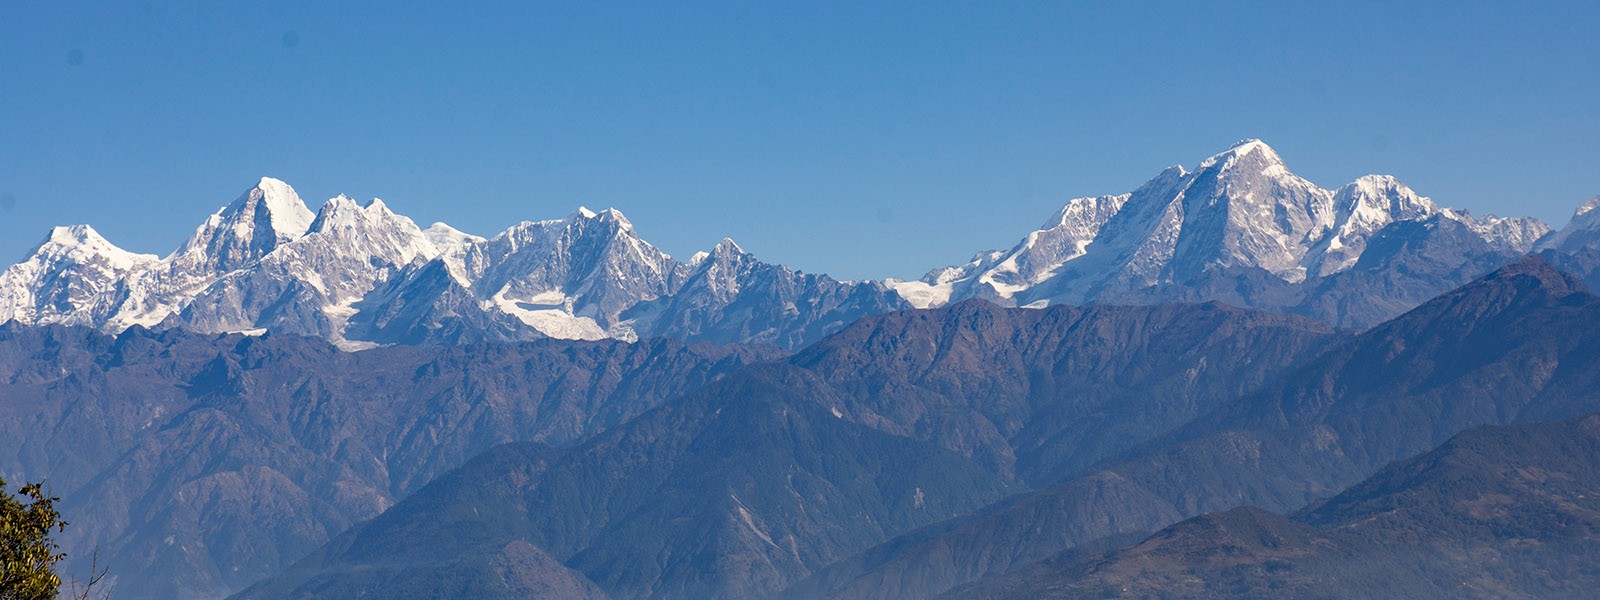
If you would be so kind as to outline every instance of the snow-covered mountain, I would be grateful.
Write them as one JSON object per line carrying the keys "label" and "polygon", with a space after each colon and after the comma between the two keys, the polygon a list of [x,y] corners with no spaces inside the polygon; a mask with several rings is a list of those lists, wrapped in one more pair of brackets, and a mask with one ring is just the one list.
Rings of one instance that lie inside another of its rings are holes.
{"label": "snow-covered mountain", "polygon": [[980,253],[965,265],[936,269],[918,281],[844,282],[759,261],[729,239],[682,262],[644,241],[620,211],[579,209],[563,218],[521,223],[491,237],[474,236],[437,222],[425,229],[375,199],[365,204],[340,195],[313,212],[287,183],[266,177],[204,222],[167,258],[124,252],[85,225],[55,229],[26,259],[0,273],[0,322],[88,325],[115,333],[134,326],[214,332],[281,332],[321,337],[351,348],[400,343],[452,343],[549,337],[587,339],[669,336],[696,341],[769,343],[797,349],[863,316],[912,307],[928,308],[974,297],[1014,306],[1105,303],[1136,304],[1207,300],[1311,315],[1342,326],[1363,327],[1383,321],[1539,246],[1549,253],[1584,247],[1600,271],[1600,199],[1583,205],[1570,226],[1555,234],[1534,218],[1479,217],[1439,206],[1390,176],[1370,175],[1331,191],[1292,174],[1272,147],[1249,139],[1190,168],[1172,166],[1130,194],[1073,199],[1010,250]]}
{"label": "snow-covered mountain", "polygon": [[1600,247],[1600,210],[1600,195],[1587,201],[1578,207],[1568,225],[1540,240],[1537,246],[1538,250],[1554,250],[1571,252]]}
{"label": "snow-covered mountain", "polygon": [[1600,209],[1600,197],[1596,197],[1580,205],[1567,225],[1540,240],[1534,251],[1563,270],[1577,275],[1592,289],[1600,289]]}
{"label": "snow-covered mountain", "polygon": [[[472,236],[438,222],[424,230],[377,199],[364,204],[344,196],[332,198],[314,214],[287,183],[266,177],[205,221],[185,243],[166,258],[124,252],[86,226],[58,228],[22,262],[0,274],[0,321],[86,325],[117,333],[132,326],[184,329],[208,333],[272,331],[321,337],[351,349],[380,344],[488,340],[636,338],[657,335],[718,342],[755,341],[796,346],[813,341],[859,317],[907,307],[891,290],[876,281],[847,283],[762,263],[740,250],[730,258],[719,243],[713,260],[678,261],[638,237],[631,223],[618,211],[580,209],[564,218],[519,224],[491,238]],[[732,324],[724,309],[737,304],[739,315]],[[668,319],[666,315],[692,315],[696,323]],[[684,290],[682,308],[672,300]]]}
{"label": "snow-covered mountain", "polygon": [[1275,150],[1259,140],[1246,140],[1200,163],[1194,170],[1172,166],[1130,194],[1075,199],[1011,250],[980,253],[969,264],[934,270],[918,281],[889,281],[892,287],[915,306],[928,307],[974,297],[1016,306],[1216,300],[1257,307],[1304,312],[1342,325],[1367,326],[1395,315],[1322,308],[1315,294],[1391,293],[1381,289],[1336,289],[1355,278],[1335,276],[1359,269],[1372,241],[1398,225],[1440,219],[1460,225],[1442,274],[1445,280],[1404,291],[1420,301],[1482,273],[1457,273],[1463,265],[1500,262],[1528,252],[1550,229],[1536,219],[1483,217],[1440,207],[1390,176],[1371,175],[1329,191],[1291,173]]}
{"label": "snow-covered mountain", "polygon": [[87,224],[68,227],[56,227],[24,260],[0,273],[0,321],[11,320],[34,324],[99,325],[110,321],[131,295],[129,280],[132,274],[143,272],[159,264],[158,257],[124,251],[101,236]]}

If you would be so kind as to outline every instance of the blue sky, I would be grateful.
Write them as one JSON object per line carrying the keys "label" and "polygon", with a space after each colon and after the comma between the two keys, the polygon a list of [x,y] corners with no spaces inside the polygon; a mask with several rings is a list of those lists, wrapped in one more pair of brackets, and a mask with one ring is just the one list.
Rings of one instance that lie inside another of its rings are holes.
{"label": "blue sky", "polygon": [[16,261],[54,225],[87,222],[129,250],[167,254],[207,215],[265,174],[291,182],[314,209],[330,195],[377,196],[425,226],[437,219],[485,236],[521,220],[562,217],[579,205],[620,208],[646,239],[681,257],[730,236],[763,259],[842,277],[914,276],[988,248],[1008,247],[1070,197],[1127,192],[1172,163],[1190,165],[1242,138],[1264,138],[1301,175],[1330,188],[1371,172],[1393,174],[1447,206],[1544,218],[1559,226],[1600,184],[1600,3],[1351,2],[839,3],[515,3],[395,8],[379,2],[239,2],[93,3],[0,1],[0,260]]}

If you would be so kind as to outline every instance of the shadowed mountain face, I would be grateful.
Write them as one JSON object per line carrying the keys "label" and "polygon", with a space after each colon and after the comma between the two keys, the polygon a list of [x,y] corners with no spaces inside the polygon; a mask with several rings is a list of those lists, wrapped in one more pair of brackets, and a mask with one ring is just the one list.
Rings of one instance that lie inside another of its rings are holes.
{"label": "shadowed mountain face", "polygon": [[[508,460],[499,458],[516,450],[503,448],[426,488],[381,517],[344,534],[285,573],[244,592],[239,598],[350,597],[373,593],[416,596],[437,580],[461,582],[447,597],[525,598],[480,561],[436,561],[430,557],[495,556],[512,547],[536,548],[561,562],[551,563],[562,578],[579,572],[617,598],[747,597],[779,588],[796,577],[895,533],[966,512],[1002,497],[1010,489],[1003,479],[962,456],[916,440],[889,435],[836,417],[815,400],[823,383],[793,367],[772,366],[746,370],[548,460],[534,452]],[[403,564],[399,581],[380,575]]]}
{"label": "shadowed mountain face", "polygon": [[[507,466],[509,474],[479,469],[464,483],[424,490],[391,512],[340,537],[284,574],[252,589],[244,597],[342,597],[373,589],[373,573],[413,560],[389,541],[407,531],[448,556],[491,556],[512,544],[530,544],[618,598],[745,597],[774,593],[814,571],[908,530],[969,512],[1021,488],[1012,473],[1067,472],[1164,433],[1341,338],[1316,321],[1210,305],[1195,306],[1008,309],[972,301],[937,310],[897,313],[866,319],[782,364],[750,367],[566,452],[541,469]],[[450,505],[451,489],[492,489],[510,480],[515,487],[492,499],[463,498],[462,522],[426,523],[423,511],[397,512],[415,502],[428,506]],[[461,580],[488,597],[511,595],[486,573],[450,563],[416,568],[422,579]],[[458,533],[479,530],[497,532],[489,538]],[[1106,499],[1116,499],[1116,484],[1107,485]]]}
{"label": "shadowed mountain face", "polygon": [[0,471],[19,480],[47,480],[72,524],[61,540],[74,554],[68,568],[82,570],[90,548],[99,548],[110,563],[119,598],[219,597],[267,575],[488,448],[517,439],[571,444],[750,363],[779,356],[775,351],[740,347],[689,346],[664,339],[638,343],[546,341],[439,348],[396,347],[348,354],[317,340],[287,336],[205,336],[134,329],[114,338],[75,328],[33,328],[0,325],[0,438],[14,441],[0,451]]}
{"label": "shadowed mountain face", "polygon": [[1304,598],[1345,597],[1466,598],[1589,598],[1600,585],[1600,415],[1574,421],[1472,429],[1421,456],[1396,463],[1334,497],[1288,518],[1250,507],[1210,514],[1174,525],[1129,548],[1086,560],[1080,556],[1058,556],[996,580],[953,591],[946,598],[1020,599],[1102,597],[1157,598]]}
{"label": "shadowed mountain face", "polygon": [[[1222,408],[1087,473],[953,521],[908,534],[814,576],[796,591],[836,597],[926,597],[968,581],[994,576],[1100,537],[1159,529],[1178,518],[1252,504],[1283,512],[1332,494],[1393,460],[1428,450],[1458,432],[1478,425],[1545,420],[1600,410],[1600,317],[1600,302],[1571,277],[1535,258],[1503,268],[1469,285],[1431,301],[1404,316],[1340,344],[1237,403]],[[1126,502],[1105,503],[1108,491]]]}
{"label": "shadowed mountain face", "polygon": [[864,320],[796,355],[789,361],[828,380],[846,417],[891,433],[930,440],[1036,485],[1050,482],[1173,429],[1196,416],[1230,403],[1296,362],[1310,358],[1344,338],[1317,321],[1213,304],[1142,307],[1055,307],[1039,310],[1005,309],[984,301],[968,301],[940,310],[902,312]]}

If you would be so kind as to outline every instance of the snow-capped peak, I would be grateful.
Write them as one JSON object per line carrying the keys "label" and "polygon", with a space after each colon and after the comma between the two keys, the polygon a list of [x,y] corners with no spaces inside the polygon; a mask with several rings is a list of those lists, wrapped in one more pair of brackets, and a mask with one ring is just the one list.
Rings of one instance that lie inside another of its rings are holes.
{"label": "snow-capped peak", "polygon": [[86,224],[53,227],[45,242],[66,245],[79,245],[105,240],[92,227]]}
{"label": "snow-capped peak", "polygon": [[241,268],[263,257],[279,246],[299,238],[308,231],[316,217],[287,183],[264,176],[256,185],[248,189],[235,200],[208,218],[173,256],[172,260],[179,269],[202,279],[212,274],[225,273]]}
{"label": "snow-capped peak", "polygon": [[50,323],[97,326],[112,313],[132,276],[158,262],[157,256],[124,251],[108,241],[87,224],[65,227],[55,227],[25,260],[0,272],[0,322],[15,320],[26,323]]}
{"label": "snow-capped peak", "polygon": [[463,232],[443,222],[436,222],[422,231],[428,240],[442,249],[450,247],[464,246],[468,244],[484,242],[485,238]]}
{"label": "snow-capped peak", "polygon": [[1269,164],[1283,165],[1283,161],[1276,151],[1264,142],[1258,139],[1246,139],[1235,143],[1226,150],[1208,158],[1200,164],[1197,170],[1205,170],[1221,164],[1224,169],[1231,167],[1234,162],[1244,157],[1254,155],[1259,159]]}
{"label": "snow-capped peak", "polygon": [[115,268],[131,268],[159,260],[155,255],[134,253],[121,249],[102,236],[88,224],[53,227],[49,235],[29,254],[32,256],[47,255],[81,261],[94,257],[102,259]]}
{"label": "snow-capped peak", "polygon": [[1594,210],[1595,208],[1600,207],[1600,196],[1596,196],[1580,205],[1576,210],[1574,214],[1574,217],[1582,216]]}
{"label": "snow-capped peak", "polygon": [[1600,247],[1600,211],[1594,210],[1600,207],[1600,195],[1585,202],[1578,207],[1569,223],[1557,231],[1546,236],[1537,243],[1537,249],[1558,249],[1568,251],[1575,251],[1583,248]]}
{"label": "snow-capped peak", "polygon": [[968,264],[933,271],[917,282],[891,281],[889,285],[915,306],[932,306],[973,296],[1018,305],[1094,302],[1107,299],[1146,298],[1169,287],[1177,291],[1194,282],[1211,281],[1219,273],[1265,271],[1291,286],[1353,267],[1376,232],[1397,221],[1426,219],[1437,214],[1463,223],[1497,251],[1526,251],[1528,240],[1538,237],[1542,225],[1531,219],[1476,218],[1443,209],[1390,176],[1369,175],[1332,192],[1291,173],[1275,150],[1260,140],[1248,138],[1204,160],[1192,171],[1172,166],[1130,194],[1072,200],[1010,250],[979,254]]}
{"label": "snow-capped peak", "polygon": [[258,203],[260,207],[256,210],[266,210],[273,230],[282,240],[292,239],[304,234],[309,228],[315,216],[304,203],[292,187],[285,182],[271,177],[262,177],[254,188],[250,189],[230,207],[238,206],[241,210],[253,203]]}
{"label": "snow-capped peak", "polygon": [[746,254],[746,251],[730,237],[723,237],[715,246],[711,253],[715,255],[742,254]]}
{"label": "snow-capped peak", "polygon": [[316,243],[324,246],[333,245],[327,251],[334,254],[366,255],[383,259],[396,264],[406,264],[418,258],[431,259],[440,252],[410,218],[394,213],[380,200],[375,198],[364,205],[346,195],[341,194],[327,201],[320,210],[307,235],[301,239],[310,244],[317,237]]}
{"label": "snow-capped peak", "polygon": [[601,211],[591,218],[597,219],[603,222],[614,222],[622,232],[633,232],[633,225],[621,212],[614,208],[608,208]]}
{"label": "snow-capped peak", "polygon": [[1363,222],[1387,222],[1428,217],[1439,212],[1437,205],[1430,199],[1417,194],[1397,178],[1387,175],[1366,175],[1335,191],[1335,205],[1341,216]]}

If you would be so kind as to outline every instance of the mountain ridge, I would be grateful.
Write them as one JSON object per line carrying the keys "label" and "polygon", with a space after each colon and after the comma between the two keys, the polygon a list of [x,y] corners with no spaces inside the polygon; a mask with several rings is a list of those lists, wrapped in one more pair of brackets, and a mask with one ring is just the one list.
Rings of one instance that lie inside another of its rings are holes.
{"label": "mountain ridge", "polygon": [[[1171,166],[1131,193],[1070,200],[1010,250],[980,252],[967,264],[935,269],[919,280],[844,281],[760,261],[728,239],[681,261],[648,244],[620,211],[579,208],[564,218],[522,222],[490,237],[474,236],[437,222],[425,229],[375,199],[364,204],[340,195],[312,212],[288,183],[265,177],[203,222],[179,248],[164,258],[125,252],[84,226],[54,232],[22,261],[0,273],[0,321],[91,326],[112,333],[137,325],[217,333],[268,330],[321,337],[349,349],[394,344],[514,341],[544,337],[629,340],[654,336],[723,343],[770,343],[796,350],[863,316],[907,308],[929,308],[973,297],[1030,309],[1055,304],[1149,304],[1214,301],[1311,316],[1345,328],[1372,326],[1532,250],[1582,255],[1600,248],[1591,212],[1581,210],[1561,233],[1532,218],[1479,217],[1439,206],[1390,175],[1367,175],[1336,189],[1324,189],[1292,173],[1277,152],[1261,140],[1245,140],[1189,168]],[[1576,270],[1600,273],[1600,257]]]}

